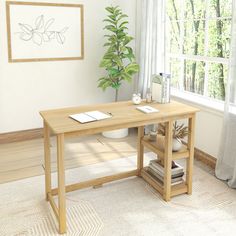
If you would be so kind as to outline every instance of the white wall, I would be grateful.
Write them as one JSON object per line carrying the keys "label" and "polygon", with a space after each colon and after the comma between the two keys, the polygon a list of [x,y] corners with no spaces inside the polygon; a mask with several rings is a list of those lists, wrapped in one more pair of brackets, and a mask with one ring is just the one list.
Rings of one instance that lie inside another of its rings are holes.
{"label": "white wall", "polygon": [[[135,36],[135,22],[136,0],[131,0],[127,1],[121,0],[68,0],[46,1],[44,2],[84,3],[84,19],[85,59],[76,61],[63,61],[20,63],[8,63],[5,7],[5,1],[0,0],[0,75],[0,133],[16,131],[42,127],[42,121],[38,112],[41,110],[60,107],[77,106],[83,104],[108,102],[114,100],[114,91],[110,88],[104,93],[97,86],[97,81],[104,73],[102,69],[98,66],[104,52],[104,48],[102,46],[104,42],[103,20],[106,16],[105,7],[111,5],[120,5],[123,10],[129,17],[129,26],[131,35]],[[126,85],[121,89],[120,100],[129,99],[133,91],[133,84]]]}
{"label": "white wall", "polygon": [[223,124],[223,113],[219,111],[201,106],[191,102],[186,102],[188,101],[178,98],[174,97],[173,99],[196,107],[201,111],[197,113],[196,118],[195,139],[195,147],[208,154],[216,158],[217,158],[218,154],[219,145],[221,140],[220,140]]}

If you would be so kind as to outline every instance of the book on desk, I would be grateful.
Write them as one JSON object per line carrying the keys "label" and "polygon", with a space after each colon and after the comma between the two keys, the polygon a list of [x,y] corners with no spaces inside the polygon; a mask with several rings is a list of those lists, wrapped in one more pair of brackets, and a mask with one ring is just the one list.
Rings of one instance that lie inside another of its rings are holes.
{"label": "book on desk", "polygon": [[144,113],[152,113],[159,112],[159,110],[153,107],[149,106],[139,106],[137,107],[136,108],[136,109]]}
{"label": "book on desk", "polygon": [[106,113],[98,111],[91,111],[87,112],[81,113],[69,115],[69,117],[81,123],[86,123],[96,121],[107,119],[112,117],[112,115],[110,113]]}

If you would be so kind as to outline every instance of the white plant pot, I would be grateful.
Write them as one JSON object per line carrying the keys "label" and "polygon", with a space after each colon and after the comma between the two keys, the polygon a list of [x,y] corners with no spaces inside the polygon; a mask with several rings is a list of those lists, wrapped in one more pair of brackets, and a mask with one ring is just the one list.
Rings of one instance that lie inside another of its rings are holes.
{"label": "white plant pot", "polygon": [[[165,148],[165,136],[160,135],[158,134],[156,138],[157,146],[160,150],[164,150]],[[172,151],[174,151],[175,152],[180,150],[182,146],[182,144],[181,140],[177,139],[172,139]]]}
{"label": "white plant pot", "polygon": [[115,138],[113,139],[119,138],[123,138],[127,136],[128,136],[128,128],[125,128],[121,129],[109,131],[106,131],[102,133],[103,136],[107,138]]}
{"label": "white plant pot", "polygon": [[179,151],[181,149],[182,145],[182,144],[181,140],[177,139],[178,138],[173,138],[172,141],[172,151]]}

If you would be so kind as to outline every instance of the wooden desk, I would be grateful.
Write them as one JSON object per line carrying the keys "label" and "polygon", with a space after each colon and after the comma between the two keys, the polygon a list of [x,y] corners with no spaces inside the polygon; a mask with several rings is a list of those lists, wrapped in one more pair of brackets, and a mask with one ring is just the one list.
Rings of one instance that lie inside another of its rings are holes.
{"label": "wooden desk", "polygon": [[[135,105],[129,100],[128,102],[122,102],[93,105],[44,111],[40,112],[44,122],[44,144],[45,166],[45,186],[46,198],[50,203],[53,210],[59,222],[59,233],[66,233],[66,208],[65,193],[83,188],[100,185],[106,183],[116,180],[133,176],[141,176],[163,195],[163,198],[168,202],[172,196],[183,193],[191,194],[192,190],[192,176],[194,145],[194,134],[195,114],[199,109],[180,103],[174,102],[163,104],[154,103],[150,105],[160,110],[158,113],[145,114],[137,110]],[[71,185],[65,186],[64,147],[64,141],[65,137],[89,135],[105,131],[123,128],[130,128],[132,127],[138,127],[138,141],[137,168],[131,171],[121,173],[91,180]],[[144,146],[146,143],[144,137],[144,125],[159,123],[163,121],[166,125],[166,129],[164,160],[165,168],[164,186],[158,186],[147,174],[143,168],[143,158]],[[187,147],[187,164],[186,181],[183,186],[172,189],[171,184],[172,139],[172,131],[173,121],[187,118],[189,123],[189,131]],[[88,111],[97,110],[104,112],[112,112],[113,118],[84,124],[82,124],[68,117],[69,115]],[[51,184],[51,168],[50,145],[50,134],[56,135],[57,145],[57,159],[58,181],[58,188],[52,189]],[[58,194],[58,207],[52,197]],[[147,105],[146,102],[140,105]]]}

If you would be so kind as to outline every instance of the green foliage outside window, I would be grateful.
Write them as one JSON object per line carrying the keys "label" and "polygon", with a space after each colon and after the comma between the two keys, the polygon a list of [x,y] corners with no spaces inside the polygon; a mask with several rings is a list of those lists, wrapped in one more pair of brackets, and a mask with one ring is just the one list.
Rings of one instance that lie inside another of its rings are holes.
{"label": "green foliage outside window", "polygon": [[176,88],[221,100],[225,100],[225,87],[227,80],[229,51],[230,45],[230,38],[231,20],[232,0],[167,0],[167,13],[168,25],[167,29],[169,41],[167,51],[170,56],[169,61],[172,78],[172,86]]}

